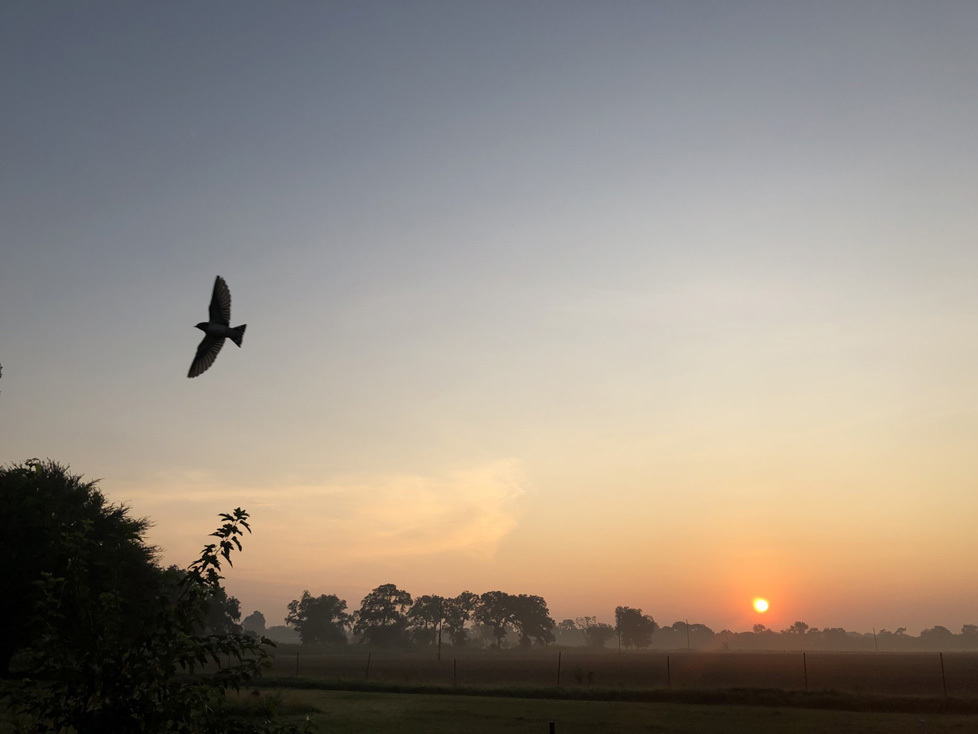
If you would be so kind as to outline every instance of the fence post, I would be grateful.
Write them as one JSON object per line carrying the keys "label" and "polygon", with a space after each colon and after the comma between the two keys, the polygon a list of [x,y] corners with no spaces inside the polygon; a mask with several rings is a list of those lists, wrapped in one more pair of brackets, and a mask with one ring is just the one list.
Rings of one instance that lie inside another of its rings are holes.
{"label": "fence post", "polygon": [[807,692],[809,687],[808,683],[807,662],[807,655],[803,651],[803,663],[804,671],[805,689]]}
{"label": "fence post", "polygon": [[367,680],[369,676],[370,661],[371,661],[372,652],[368,652],[368,657],[365,672],[365,680]]}
{"label": "fence post", "polygon": [[671,656],[667,655],[667,688],[671,690],[671,670],[670,657]]}
{"label": "fence post", "polygon": [[453,687],[457,687],[457,658],[453,658]]}
{"label": "fence post", "polygon": [[298,677],[299,673],[299,653],[297,650],[296,655],[296,668],[295,677]]}
{"label": "fence post", "polygon": [[549,725],[549,730],[550,734],[555,734],[555,722],[550,720]]}
{"label": "fence post", "polygon": [[557,679],[556,684],[560,688],[561,665],[561,659],[562,653],[560,650],[558,654]]}
{"label": "fence post", "polygon": [[941,651],[940,656],[941,668],[943,689],[944,697],[947,698],[947,691],[945,671],[943,658],[943,654]]}

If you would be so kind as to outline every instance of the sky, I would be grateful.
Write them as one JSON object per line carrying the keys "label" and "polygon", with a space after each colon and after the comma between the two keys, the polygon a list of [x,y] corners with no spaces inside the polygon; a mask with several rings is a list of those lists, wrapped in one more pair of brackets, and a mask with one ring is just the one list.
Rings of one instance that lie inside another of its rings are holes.
{"label": "sky", "polygon": [[[759,622],[777,630],[794,622],[864,631],[978,623],[978,316],[978,4],[971,2],[543,2],[61,2],[12,0],[0,6],[0,464],[38,457],[60,461],[154,524],[149,536],[166,564],[192,562],[225,511],[246,507],[254,530],[226,576],[230,594],[278,625],[302,591],[341,596],[353,610],[372,588],[391,582],[415,595],[494,591],[543,595],[555,620],[587,615],[611,622],[616,605],[638,607],[664,625],[683,619],[740,632]],[[248,324],[242,349],[228,343],[206,374],[187,379],[216,274],[231,287],[233,324]],[[751,609],[755,596],[770,600],[766,615]]]}

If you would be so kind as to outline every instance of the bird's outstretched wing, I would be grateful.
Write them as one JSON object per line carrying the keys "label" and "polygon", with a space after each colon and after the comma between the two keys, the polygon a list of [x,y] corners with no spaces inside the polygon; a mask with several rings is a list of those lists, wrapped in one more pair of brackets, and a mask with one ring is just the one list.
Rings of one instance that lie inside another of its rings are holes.
{"label": "bird's outstretched wing", "polygon": [[188,378],[193,378],[203,373],[213,364],[225,341],[224,337],[216,337],[209,335],[205,335],[198,348],[194,359],[188,374]]}
{"label": "bird's outstretched wing", "polygon": [[212,297],[209,307],[209,322],[222,324],[226,326],[230,325],[231,298],[229,289],[224,279],[220,276],[216,276]]}

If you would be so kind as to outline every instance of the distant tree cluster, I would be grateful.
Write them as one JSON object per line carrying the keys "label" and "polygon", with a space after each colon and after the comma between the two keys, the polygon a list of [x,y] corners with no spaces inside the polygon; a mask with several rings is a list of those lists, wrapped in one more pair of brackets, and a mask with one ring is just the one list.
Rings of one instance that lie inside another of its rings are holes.
{"label": "distant tree cluster", "polygon": [[705,647],[715,647],[718,640],[724,649],[745,650],[812,650],[897,652],[978,650],[978,625],[965,624],[957,635],[947,628],[939,625],[922,631],[919,636],[908,635],[903,627],[893,631],[882,629],[877,632],[861,633],[838,627],[821,629],[810,626],[802,621],[797,621],[779,633],[757,623],[751,632],[734,633],[726,630],[715,636],[714,640],[700,646]]}
{"label": "distant tree cluster", "polygon": [[346,644],[351,635],[357,641],[379,647],[393,648],[441,646],[446,635],[451,645],[458,647],[476,644],[503,647],[508,636],[515,635],[520,647],[553,643],[555,623],[543,598],[539,596],[492,591],[477,595],[466,590],[454,598],[425,594],[416,598],[392,584],[384,584],[374,589],[364,597],[358,609],[347,614],[347,602],[334,595],[312,596],[307,589],[300,598],[289,602],[285,624],[297,632],[302,644]]}
{"label": "distant tree cluster", "polygon": [[[550,614],[546,600],[542,596],[510,593],[496,590],[480,594],[464,591],[456,597],[423,595],[416,598],[392,584],[383,584],[366,595],[357,610],[347,614],[347,602],[334,595],[312,596],[308,590],[288,604],[287,627],[294,630],[302,644],[344,645],[351,640],[380,647],[395,648],[441,646],[445,641],[455,647],[468,646],[502,648],[511,645],[526,648],[556,643],[600,649],[617,638],[619,648],[647,649],[658,626],[652,617],[635,608],[621,606],[615,609],[615,626],[601,622],[590,616],[556,623]],[[257,612],[245,619],[245,629],[257,633],[264,629],[264,617]]]}
{"label": "distant tree cluster", "polygon": [[726,629],[716,633],[707,625],[680,620],[656,630],[653,648],[662,650],[677,649],[708,650],[771,651],[786,650],[892,652],[978,650],[978,625],[966,624],[957,635],[942,625],[923,630],[919,636],[908,635],[904,627],[893,632],[883,629],[873,634],[848,631],[841,627],[817,629],[800,620],[780,631],[771,630],[762,624],[755,624],[749,632],[734,632]]}

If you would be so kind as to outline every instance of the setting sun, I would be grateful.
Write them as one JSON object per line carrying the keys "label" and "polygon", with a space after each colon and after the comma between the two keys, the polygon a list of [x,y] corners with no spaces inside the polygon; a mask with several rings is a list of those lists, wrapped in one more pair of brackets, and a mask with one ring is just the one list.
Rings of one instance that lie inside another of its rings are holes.
{"label": "setting sun", "polygon": [[754,599],[753,605],[756,611],[760,613],[763,613],[767,611],[769,606],[767,600],[760,598]]}

